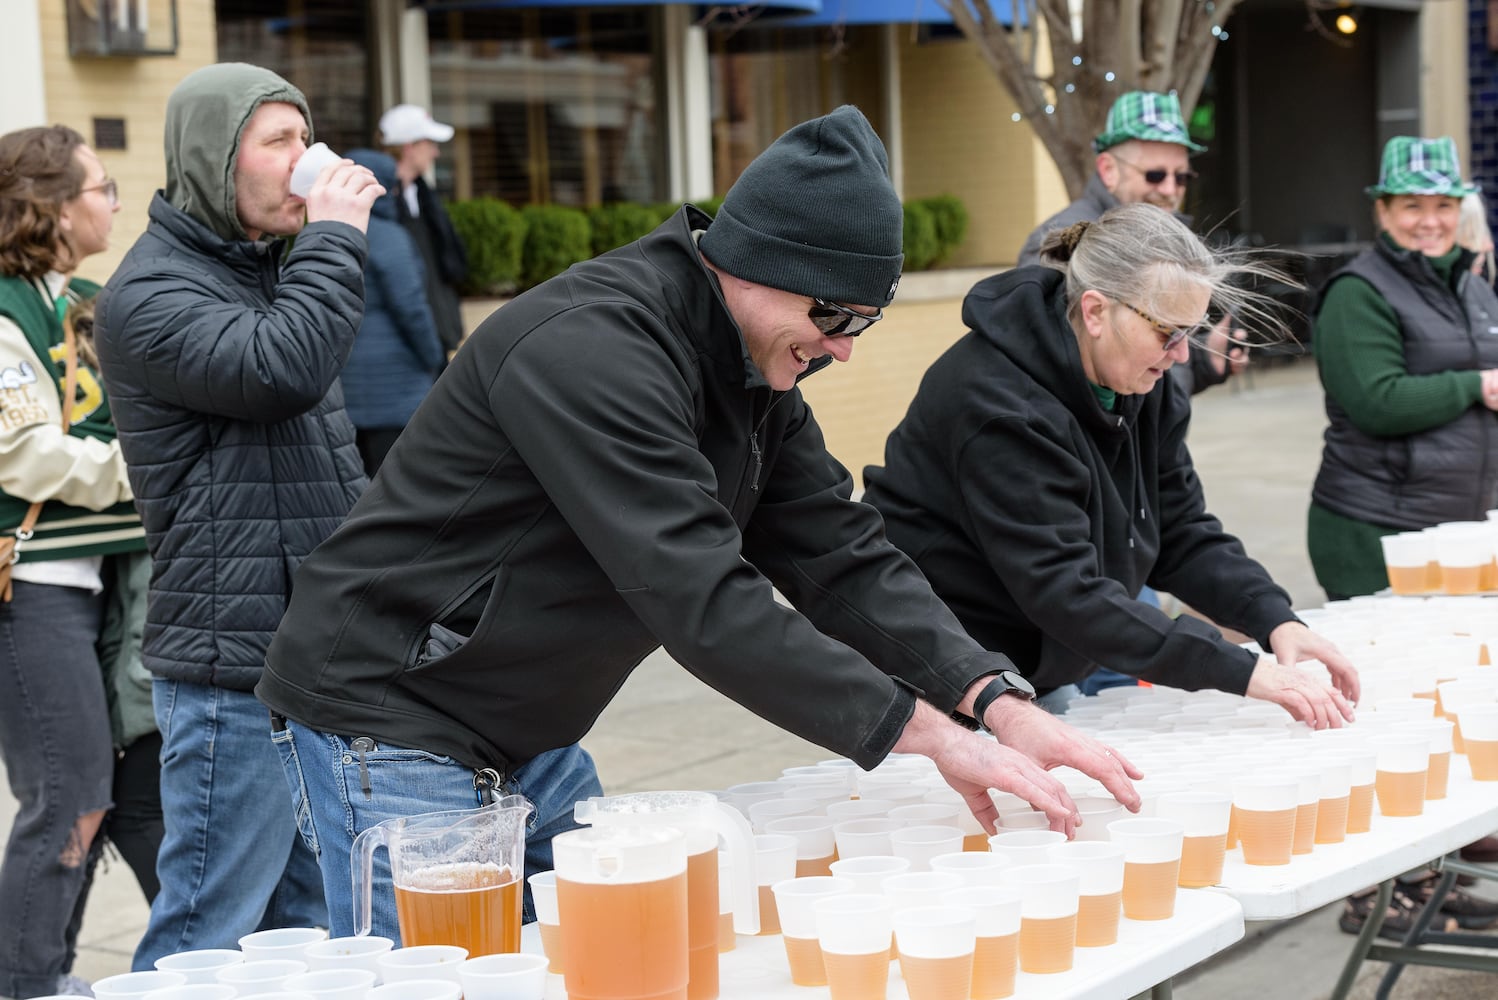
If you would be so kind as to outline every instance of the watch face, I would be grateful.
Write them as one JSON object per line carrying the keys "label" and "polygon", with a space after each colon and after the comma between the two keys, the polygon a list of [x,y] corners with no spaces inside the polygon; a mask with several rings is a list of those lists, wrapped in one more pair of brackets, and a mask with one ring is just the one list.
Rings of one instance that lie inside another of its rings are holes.
{"label": "watch face", "polygon": [[1035,696],[1035,687],[1021,675],[1013,671],[1002,671],[1000,675],[1016,692],[1021,693],[1031,698]]}

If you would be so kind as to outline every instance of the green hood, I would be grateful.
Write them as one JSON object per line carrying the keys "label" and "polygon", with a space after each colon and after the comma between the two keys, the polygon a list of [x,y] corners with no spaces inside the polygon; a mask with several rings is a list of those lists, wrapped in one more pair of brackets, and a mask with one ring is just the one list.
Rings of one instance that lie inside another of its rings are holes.
{"label": "green hood", "polygon": [[238,218],[233,177],[241,133],[257,108],[265,102],[283,102],[295,105],[308,123],[310,145],[312,124],[306,99],[296,87],[269,70],[242,63],[225,63],[207,66],[188,75],[173,91],[167,105],[165,133],[166,201],[205,224],[224,240],[249,240]]}

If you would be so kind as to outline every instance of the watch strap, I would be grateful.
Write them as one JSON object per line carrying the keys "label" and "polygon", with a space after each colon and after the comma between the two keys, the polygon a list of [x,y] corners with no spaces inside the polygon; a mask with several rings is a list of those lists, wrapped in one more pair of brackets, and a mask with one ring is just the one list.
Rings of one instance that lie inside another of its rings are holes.
{"label": "watch strap", "polygon": [[1007,694],[1014,694],[1028,701],[1033,699],[1024,691],[1014,686],[1001,673],[995,675],[974,699],[973,710],[974,717],[980,727],[987,728],[984,721],[987,710],[995,700]]}

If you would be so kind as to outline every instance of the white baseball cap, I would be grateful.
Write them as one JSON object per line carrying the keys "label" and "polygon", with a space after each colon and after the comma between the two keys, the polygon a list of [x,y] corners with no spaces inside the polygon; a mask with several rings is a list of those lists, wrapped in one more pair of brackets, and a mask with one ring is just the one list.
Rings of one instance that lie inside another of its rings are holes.
{"label": "white baseball cap", "polygon": [[424,140],[429,140],[441,143],[450,140],[455,133],[452,126],[434,121],[428,111],[420,106],[409,104],[399,104],[386,111],[378,121],[383,143],[388,146],[399,146]]}

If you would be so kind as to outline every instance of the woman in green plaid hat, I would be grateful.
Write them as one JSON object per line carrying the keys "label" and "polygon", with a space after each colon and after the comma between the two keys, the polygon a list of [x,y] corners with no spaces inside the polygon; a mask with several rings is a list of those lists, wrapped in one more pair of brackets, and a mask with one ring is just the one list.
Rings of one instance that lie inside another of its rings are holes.
{"label": "woman in green plaid hat", "polygon": [[1308,546],[1318,580],[1332,600],[1373,593],[1388,587],[1379,537],[1449,521],[1481,520],[1498,502],[1498,298],[1488,284],[1472,276],[1473,253],[1456,243],[1461,199],[1478,188],[1462,181],[1453,139],[1391,138],[1384,150],[1379,183],[1366,189],[1373,199],[1378,234],[1374,245],[1332,276],[1321,295],[1312,336],[1330,419],[1308,518]]}

